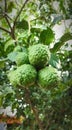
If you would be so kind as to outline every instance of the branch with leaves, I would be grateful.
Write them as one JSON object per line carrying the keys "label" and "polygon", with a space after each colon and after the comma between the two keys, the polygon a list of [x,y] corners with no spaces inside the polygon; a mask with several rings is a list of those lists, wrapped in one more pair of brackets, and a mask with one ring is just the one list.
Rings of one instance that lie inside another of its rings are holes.
{"label": "branch with leaves", "polygon": [[[16,40],[15,35],[15,28],[17,20],[21,13],[23,9],[28,1],[29,0],[26,0],[18,13],[13,23],[12,34],[13,39],[16,41]],[[17,45],[17,44],[15,41],[15,45]]]}
{"label": "branch with leaves", "polygon": [[7,22],[7,23],[10,28],[11,29],[12,29],[11,26],[10,21],[8,19],[7,14],[6,16],[7,10],[7,0],[4,0],[5,4],[5,12],[4,17]]}
{"label": "branch with leaves", "polygon": [[11,32],[8,30],[2,27],[0,27],[0,29],[6,32],[11,35]]}
{"label": "branch with leaves", "polygon": [[26,0],[18,13],[14,21],[13,28],[15,27],[17,20],[21,13],[26,4],[29,0]]}
{"label": "branch with leaves", "polygon": [[[8,17],[7,10],[7,0],[4,0],[4,4],[5,6],[4,7],[3,16],[5,19],[10,29],[10,31],[2,27],[0,27],[0,29],[8,33],[9,35],[10,33],[10,36],[14,39],[15,43],[15,45],[17,45],[16,41],[15,30],[16,23],[18,19],[18,18],[20,15],[23,9],[28,1],[28,0],[25,1],[20,10],[15,18],[14,22],[9,16]],[[12,20],[13,22],[13,26],[11,28],[10,20]]]}

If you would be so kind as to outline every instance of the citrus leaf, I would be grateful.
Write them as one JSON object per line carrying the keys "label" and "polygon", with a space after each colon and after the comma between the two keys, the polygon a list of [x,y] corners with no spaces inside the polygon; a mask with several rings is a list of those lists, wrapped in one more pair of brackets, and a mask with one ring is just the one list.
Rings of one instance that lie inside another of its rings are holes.
{"label": "citrus leaf", "polygon": [[66,41],[68,41],[72,39],[72,34],[70,33],[65,33],[60,39],[60,41],[56,43],[52,49],[51,48],[51,52],[56,52],[64,45]]}
{"label": "citrus leaf", "polygon": [[60,9],[64,12],[62,13],[66,14],[66,10],[64,4],[64,0],[61,0],[60,3]]}
{"label": "citrus leaf", "polygon": [[40,39],[43,44],[47,44],[47,45],[53,42],[53,41],[55,37],[54,33],[51,28],[47,28],[47,30],[43,30],[40,35]]}
{"label": "citrus leaf", "polygon": [[5,96],[12,93],[13,95],[15,93],[12,88],[6,86],[6,87],[3,93],[4,95]]}
{"label": "citrus leaf", "polygon": [[10,39],[5,43],[4,50],[4,51],[8,51],[9,52],[13,49],[14,45],[14,41],[11,39]]}
{"label": "citrus leaf", "polygon": [[0,68],[3,68],[5,64],[5,61],[8,59],[0,59]]}
{"label": "citrus leaf", "polygon": [[13,8],[15,8],[15,3],[13,1],[9,1],[11,2],[8,2],[8,11],[9,13],[12,12]]}
{"label": "citrus leaf", "polygon": [[56,68],[59,68],[60,64],[59,62],[59,58],[54,54],[51,53],[51,58],[50,56],[49,64]]}
{"label": "citrus leaf", "polygon": [[7,58],[13,62],[16,61],[16,57],[18,53],[19,52],[13,52],[9,53]]}
{"label": "citrus leaf", "polygon": [[53,25],[57,24],[61,21],[63,17],[61,16],[58,16],[54,17],[54,19],[51,25],[53,26]]}
{"label": "citrus leaf", "polygon": [[22,20],[22,21],[16,23],[16,27],[19,29],[23,29],[27,30],[28,28],[28,22],[26,20]]}
{"label": "citrus leaf", "polygon": [[72,39],[72,34],[70,33],[65,33],[60,39],[61,42],[65,42]]}

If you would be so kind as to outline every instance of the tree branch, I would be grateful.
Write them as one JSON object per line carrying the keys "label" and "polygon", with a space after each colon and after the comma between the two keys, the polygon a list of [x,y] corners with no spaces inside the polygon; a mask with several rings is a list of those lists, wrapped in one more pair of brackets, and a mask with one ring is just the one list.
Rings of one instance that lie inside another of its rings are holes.
{"label": "tree branch", "polygon": [[38,111],[36,107],[35,106],[34,107],[30,98],[30,94],[28,89],[26,87],[25,89],[25,96],[26,100],[30,106],[33,111],[34,114],[38,125],[40,129],[41,130],[43,130],[41,120],[39,118]]}
{"label": "tree branch", "polygon": [[[18,13],[13,23],[13,26],[11,30],[12,36],[12,38],[16,41],[15,33],[15,27],[17,20],[21,13],[24,7],[28,1],[29,0],[26,0]],[[15,45],[17,45],[17,43],[15,41]]]}
{"label": "tree branch", "polygon": [[12,28],[8,19],[5,14],[5,18],[10,28],[11,30]]}
{"label": "tree branch", "polygon": [[4,0],[5,4],[5,12],[7,12],[7,0]]}
{"label": "tree branch", "polygon": [[5,1],[5,12],[4,17],[6,20],[10,28],[11,29],[12,29],[9,21],[6,14],[7,12],[7,0],[3,0]]}
{"label": "tree branch", "polygon": [[26,0],[18,13],[14,21],[14,27],[16,23],[16,22],[22,11],[26,4],[29,0]]}
{"label": "tree branch", "polygon": [[14,44],[17,45],[15,36],[15,32],[13,28],[13,26],[12,28],[9,20],[6,14],[7,14],[7,0],[4,0],[5,4],[5,12],[4,17],[7,22],[9,27],[10,27],[11,33],[10,32],[11,37],[15,40]]}
{"label": "tree branch", "polygon": [[13,20],[6,12],[5,14],[9,19],[13,21]]}
{"label": "tree branch", "polygon": [[3,17],[5,16],[9,19],[13,21],[13,19],[7,14],[8,13],[3,11],[2,13]]}
{"label": "tree branch", "polygon": [[8,30],[2,27],[0,27],[0,29],[10,34],[12,33]]}

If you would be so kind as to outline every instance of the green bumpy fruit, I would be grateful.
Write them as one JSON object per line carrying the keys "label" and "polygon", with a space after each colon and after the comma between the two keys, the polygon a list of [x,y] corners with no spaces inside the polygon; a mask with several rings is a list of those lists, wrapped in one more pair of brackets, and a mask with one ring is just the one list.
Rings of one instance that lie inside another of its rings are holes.
{"label": "green bumpy fruit", "polygon": [[10,72],[9,71],[8,77],[10,81],[11,84],[15,86],[19,85],[20,79],[20,74],[16,72],[18,71],[14,70]]}
{"label": "green bumpy fruit", "polygon": [[24,64],[28,64],[29,63],[28,54],[25,52],[19,52],[16,58],[16,64],[19,66]]}
{"label": "green bumpy fruit", "polygon": [[50,89],[55,87],[58,86],[59,81],[59,77],[58,73],[56,69],[50,66],[48,67],[48,66],[42,69],[38,72],[38,82],[39,86],[44,87],[42,88]]}
{"label": "green bumpy fruit", "polygon": [[30,64],[31,64],[37,68],[39,68],[39,69],[46,66],[48,64],[49,58],[50,52],[49,54],[48,46],[41,44],[36,44],[38,45],[34,45],[29,48],[29,60]]}
{"label": "green bumpy fruit", "polygon": [[24,87],[33,85],[35,83],[37,74],[36,70],[32,65],[28,64],[25,64],[19,67],[15,70],[9,73],[8,77],[12,85],[15,86],[19,85]]}

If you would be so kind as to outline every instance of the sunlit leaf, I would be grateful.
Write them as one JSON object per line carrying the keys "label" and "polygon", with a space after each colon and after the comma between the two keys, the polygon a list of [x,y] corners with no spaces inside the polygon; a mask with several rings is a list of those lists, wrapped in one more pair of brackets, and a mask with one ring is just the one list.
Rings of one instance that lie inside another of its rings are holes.
{"label": "sunlit leaf", "polygon": [[59,59],[55,54],[51,54],[50,61],[49,59],[49,64],[56,68],[59,68],[60,66]]}
{"label": "sunlit leaf", "polygon": [[9,52],[13,50],[14,46],[14,41],[11,39],[9,40],[5,43],[4,50],[4,51],[8,51]]}
{"label": "sunlit leaf", "polygon": [[13,63],[16,59],[16,55],[17,57],[18,52],[12,52],[8,54],[8,59],[12,61]]}
{"label": "sunlit leaf", "polygon": [[12,93],[13,95],[15,93],[13,89],[9,87],[6,86],[6,87],[3,93],[4,93],[5,96]]}

